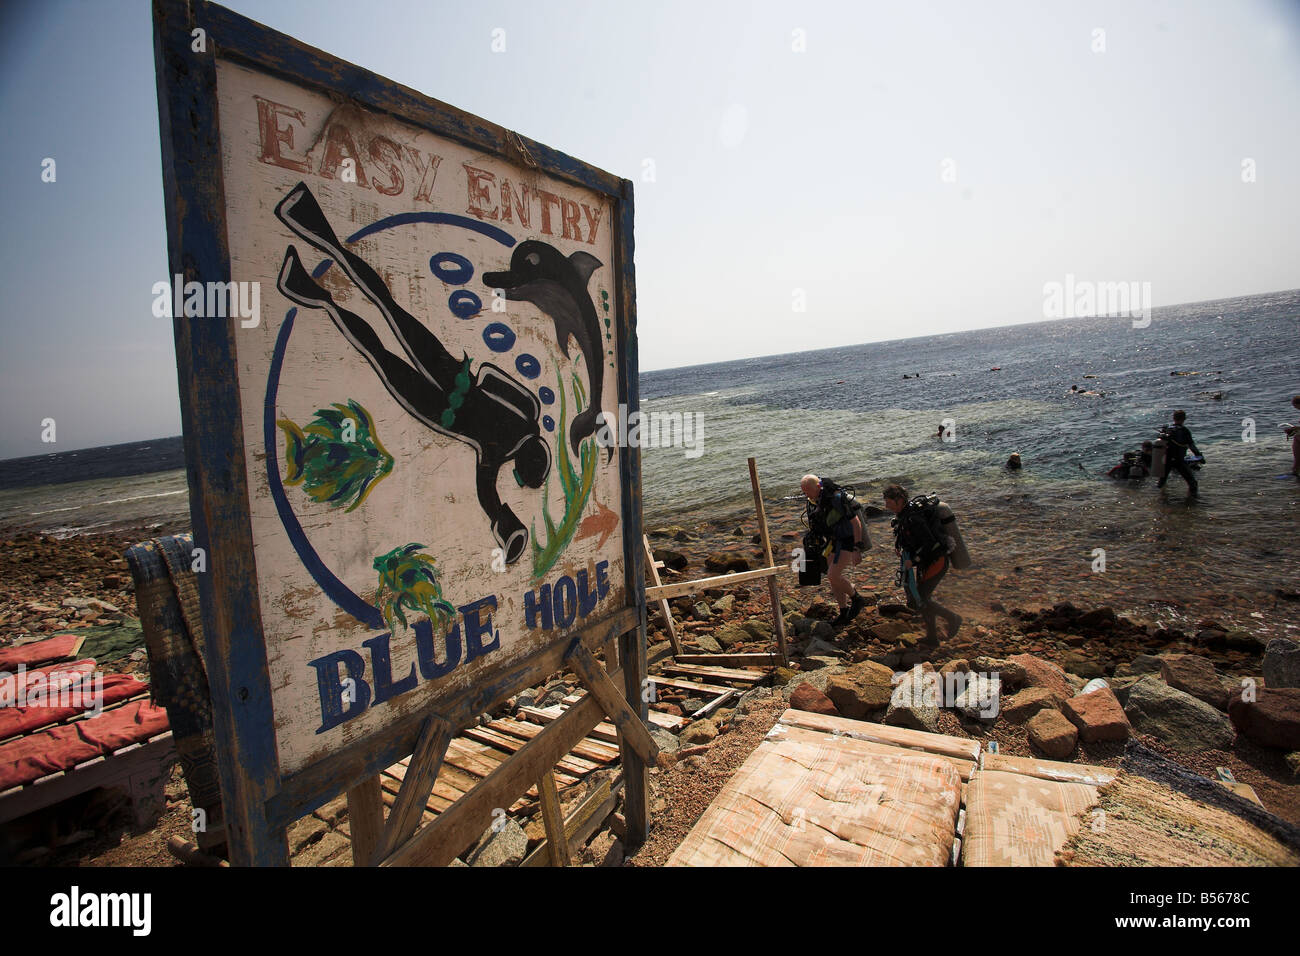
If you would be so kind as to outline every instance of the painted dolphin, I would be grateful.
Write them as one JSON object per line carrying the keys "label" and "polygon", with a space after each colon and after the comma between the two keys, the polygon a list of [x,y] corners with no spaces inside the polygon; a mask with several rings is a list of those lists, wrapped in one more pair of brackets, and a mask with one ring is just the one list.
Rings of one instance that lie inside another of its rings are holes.
{"label": "painted dolphin", "polygon": [[604,347],[597,313],[587,289],[589,278],[603,264],[595,257],[581,250],[566,257],[557,248],[536,240],[525,240],[513,250],[509,271],[483,273],[482,280],[488,288],[503,290],[507,299],[533,303],[554,321],[557,343],[566,358],[570,357],[568,341],[571,335],[577,342],[585,359],[591,395],[588,408],[575,417],[570,426],[569,439],[574,452],[578,454],[582,439],[595,432],[601,407]]}

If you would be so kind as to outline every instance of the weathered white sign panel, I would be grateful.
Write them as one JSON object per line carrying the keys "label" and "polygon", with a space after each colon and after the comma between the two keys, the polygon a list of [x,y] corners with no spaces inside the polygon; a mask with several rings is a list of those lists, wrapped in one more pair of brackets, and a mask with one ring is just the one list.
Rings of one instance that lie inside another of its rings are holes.
{"label": "weathered white sign panel", "polygon": [[280,768],[290,773],[460,689],[627,604],[618,449],[598,442],[602,410],[618,418],[617,322],[611,202],[600,194],[515,163],[245,66],[217,59],[217,94],[231,279],[260,285],[261,321],[240,323],[235,342],[251,528]]}

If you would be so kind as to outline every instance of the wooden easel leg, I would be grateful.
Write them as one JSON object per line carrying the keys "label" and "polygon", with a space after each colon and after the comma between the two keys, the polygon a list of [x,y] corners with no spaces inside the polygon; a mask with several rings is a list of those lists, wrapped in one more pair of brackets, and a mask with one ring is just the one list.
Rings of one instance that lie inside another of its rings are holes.
{"label": "wooden easel leg", "polygon": [[376,852],[383,830],[384,823],[381,781],[377,774],[347,792],[349,822],[354,867],[374,866]]}
{"label": "wooden easel leg", "polygon": [[639,684],[635,692],[629,691],[626,698],[589,651],[580,643],[576,643],[568,656],[568,662],[619,732],[621,741],[645,763],[653,762],[658,754],[658,748],[638,711],[631,705],[630,700],[640,702],[641,690]]}
{"label": "wooden easel leg", "polygon": [[561,867],[570,865],[569,849],[553,769],[544,773],[538,783],[538,789],[541,800],[541,809],[551,855],[552,865]]}
{"label": "wooden easel leg", "polygon": [[383,834],[380,846],[380,859],[385,858],[410,837],[420,823],[431,791],[452,737],[452,726],[441,717],[431,716],[425,723],[403,780]]}
{"label": "wooden easel leg", "polygon": [[[625,846],[630,852],[638,848],[647,840],[649,821],[649,799],[647,764],[628,743],[625,734],[619,735],[624,781],[624,807],[626,823]],[[619,636],[620,655],[626,701],[630,702],[639,721],[648,720],[648,705],[642,694],[642,688],[647,672],[644,623],[643,618],[641,627]]]}
{"label": "wooden easel leg", "polygon": [[[761,541],[764,551],[766,567],[774,567],[773,556],[755,458],[749,457],[748,463]],[[778,651],[783,665],[788,664],[788,655],[786,646],[783,615],[778,586],[775,576],[769,576],[767,581],[773,612],[775,635],[777,639]]]}

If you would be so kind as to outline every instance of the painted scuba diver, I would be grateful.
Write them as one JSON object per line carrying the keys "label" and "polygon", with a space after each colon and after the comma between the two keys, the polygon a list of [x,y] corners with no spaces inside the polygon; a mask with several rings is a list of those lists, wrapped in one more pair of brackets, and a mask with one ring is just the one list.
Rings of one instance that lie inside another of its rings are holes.
{"label": "painted scuba diver", "polygon": [[[507,299],[531,302],[554,321],[556,340],[566,358],[570,357],[568,344],[570,336],[575,339],[584,356],[591,392],[589,406],[573,419],[569,431],[569,441],[574,452],[578,454],[582,439],[594,433],[598,426],[597,417],[600,413],[603,378],[602,360],[603,348],[598,315],[587,289],[589,278],[602,263],[595,257],[581,250],[566,257],[558,249],[537,240],[525,240],[513,250],[509,271],[484,273],[481,280],[490,288],[503,290]],[[614,451],[610,447],[606,457],[611,459]]]}
{"label": "painted scuba diver", "polygon": [[527,545],[528,531],[498,493],[495,485],[501,468],[513,459],[515,476],[525,487],[540,488],[550,471],[552,455],[539,430],[540,403],[533,394],[496,366],[482,362],[474,379],[468,355],[456,359],[429,329],[397,304],[381,278],[369,264],[342,245],[308,187],[301,182],[276,206],[275,215],[293,232],[317,250],[333,259],[372,304],[380,310],[406,355],[406,359],[388,350],[370,325],[359,316],[343,308],[308,273],[292,245],[287,250],[277,284],[283,294],[301,307],[324,310],[343,334],[373,368],[390,394],[407,412],[432,430],[470,445],[477,455],[476,486],[478,499],[509,564],[518,560]]}

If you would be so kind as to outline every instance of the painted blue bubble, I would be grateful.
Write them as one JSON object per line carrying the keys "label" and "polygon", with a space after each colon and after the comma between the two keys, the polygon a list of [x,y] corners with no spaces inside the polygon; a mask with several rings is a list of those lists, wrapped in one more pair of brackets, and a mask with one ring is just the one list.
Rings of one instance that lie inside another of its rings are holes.
{"label": "painted blue bubble", "polygon": [[548,415],[542,417],[542,423],[547,431],[554,431],[555,424],[553,418]]}
{"label": "painted blue bubble", "polygon": [[539,390],[539,397],[544,404],[549,405],[553,403],[555,399],[555,394],[548,386],[542,386]]}
{"label": "painted blue bubble", "polygon": [[512,348],[516,340],[516,334],[507,326],[499,322],[494,322],[485,327],[483,331],[483,340],[491,350],[498,353],[505,352]]}
{"label": "painted blue bubble", "polygon": [[467,290],[458,290],[449,297],[448,303],[453,314],[462,319],[468,319],[478,314],[482,308],[482,300],[475,294]]}
{"label": "painted blue bubble", "polygon": [[541,369],[540,363],[537,358],[529,354],[525,353],[518,356],[515,361],[517,371],[526,378],[531,380],[536,378],[540,375]]}
{"label": "painted blue bubble", "polygon": [[469,259],[456,253],[448,252],[444,252],[433,255],[430,260],[430,269],[435,276],[448,284],[459,285],[466,283],[473,276],[474,268]]}

